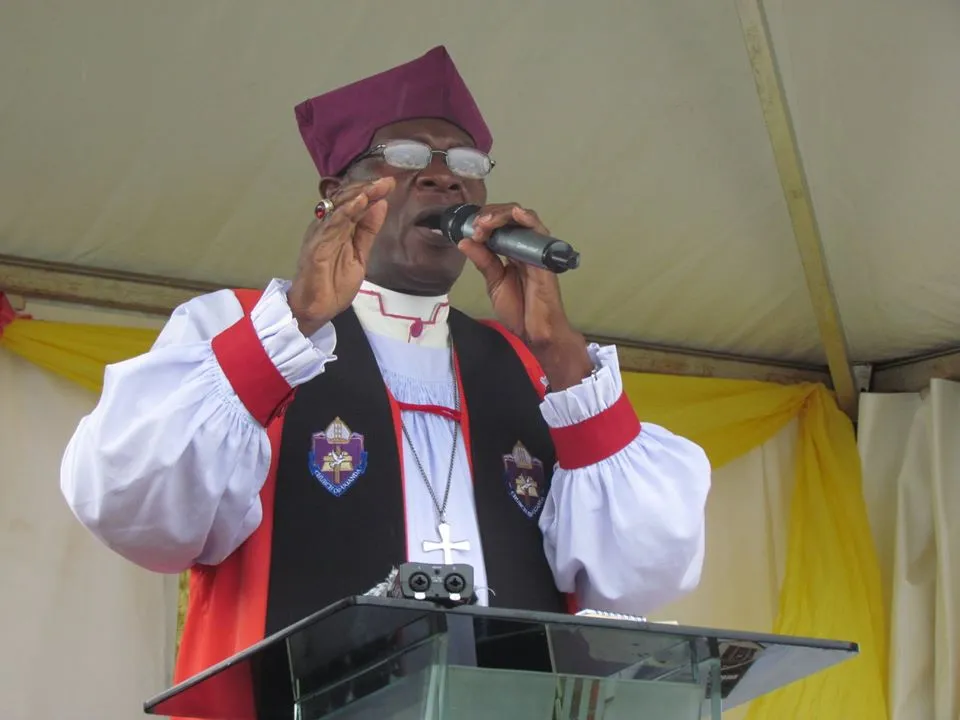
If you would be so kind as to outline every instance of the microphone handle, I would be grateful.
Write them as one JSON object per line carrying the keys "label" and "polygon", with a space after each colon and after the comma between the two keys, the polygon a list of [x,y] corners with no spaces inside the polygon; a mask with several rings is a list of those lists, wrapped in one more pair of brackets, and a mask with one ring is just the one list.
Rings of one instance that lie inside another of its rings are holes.
{"label": "microphone handle", "polygon": [[[579,267],[579,253],[564,241],[541,234],[519,225],[512,224],[493,231],[485,244],[492,252],[528,264],[552,271],[557,274]],[[475,210],[465,218],[461,216],[474,208],[466,206],[459,209],[456,226],[460,228],[463,237],[473,237],[473,220],[476,214]]]}
{"label": "microphone handle", "polygon": [[571,246],[561,240],[540,234],[528,228],[512,225],[496,229],[488,239],[486,244],[494,253],[558,273],[564,272],[579,265],[579,254],[575,252]]}

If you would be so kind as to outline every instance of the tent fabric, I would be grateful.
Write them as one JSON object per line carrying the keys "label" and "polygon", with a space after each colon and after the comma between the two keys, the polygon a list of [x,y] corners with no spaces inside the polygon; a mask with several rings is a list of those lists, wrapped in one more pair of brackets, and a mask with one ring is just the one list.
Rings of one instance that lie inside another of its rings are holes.
{"label": "tent fabric", "polygon": [[[862,656],[752,703],[751,718],[808,716],[821,718],[886,717],[887,634],[878,567],[861,488],[861,472],[852,425],[822,385],[787,386],[748,381],[625,373],[624,389],[642,420],[660,424],[701,444],[714,465],[723,465],[771,439],[792,420],[798,420],[798,446],[788,528],[788,538],[779,608],[773,630],[785,634],[859,642]],[[103,361],[118,361],[143,342],[150,329],[72,324],[16,318],[7,328],[0,345],[46,369],[96,391],[103,379]]]}
{"label": "tent fabric", "polygon": [[960,425],[960,383],[935,379],[924,393],[864,395],[860,408],[860,451],[863,458],[864,488],[870,520],[877,546],[886,603],[890,609],[891,646],[897,649],[890,657],[889,702],[891,720],[960,717],[960,528],[955,521],[960,514],[960,447],[957,442],[957,429]]}
{"label": "tent fabric", "polygon": [[[777,359],[825,362],[733,1],[686,0],[595,5],[569,0],[525,3],[485,2],[452,7],[435,0],[409,0],[403,3],[209,2],[124,3],[108,0],[29,2],[4,3],[0,39],[0,253],[255,288],[293,272],[302,235],[317,200],[317,175],[297,131],[292,109],[302,100],[417,57],[435,44],[447,45],[497,139],[490,200],[519,202],[536,210],[553,233],[582,250],[583,266],[563,277],[564,295],[576,326],[591,334]],[[853,360],[874,362],[956,343],[959,337],[960,206],[950,191],[960,183],[960,95],[954,91],[960,59],[960,7],[946,0],[766,0],[765,6],[818,217],[830,271]],[[453,300],[475,315],[488,312],[482,281],[470,267]]]}

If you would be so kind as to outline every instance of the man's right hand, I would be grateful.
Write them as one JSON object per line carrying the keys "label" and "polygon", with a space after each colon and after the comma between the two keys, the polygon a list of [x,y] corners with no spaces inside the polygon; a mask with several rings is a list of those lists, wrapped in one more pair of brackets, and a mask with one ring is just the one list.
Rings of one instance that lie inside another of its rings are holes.
{"label": "man's right hand", "polygon": [[297,273],[288,294],[289,305],[302,333],[308,338],[352,304],[365,277],[368,254],[387,214],[386,196],[394,189],[395,179],[387,177],[373,182],[345,186],[330,198],[334,204],[334,210],[323,220],[312,223],[307,233],[299,256]]}

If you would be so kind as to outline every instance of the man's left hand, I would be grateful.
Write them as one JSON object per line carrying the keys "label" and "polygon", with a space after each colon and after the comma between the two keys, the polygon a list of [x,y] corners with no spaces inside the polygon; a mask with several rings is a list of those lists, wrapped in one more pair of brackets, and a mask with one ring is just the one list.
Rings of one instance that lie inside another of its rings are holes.
{"label": "man's left hand", "polygon": [[505,327],[525,342],[540,362],[553,390],[558,391],[577,384],[592,371],[593,365],[587,353],[585,339],[570,326],[563,307],[557,275],[551,271],[509,259],[504,261],[486,246],[486,241],[495,229],[511,224],[517,224],[546,235],[550,234],[535,212],[513,204],[493,204],[481,208],[473,222],[474,236],[460,242],[459,247],[483,275],[496,317]]}

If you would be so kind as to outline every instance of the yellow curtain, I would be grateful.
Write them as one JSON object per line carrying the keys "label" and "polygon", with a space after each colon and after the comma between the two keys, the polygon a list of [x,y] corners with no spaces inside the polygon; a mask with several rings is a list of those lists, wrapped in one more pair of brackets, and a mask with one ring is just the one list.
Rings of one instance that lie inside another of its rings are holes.
{"label": "yellow curtain", "polygon": [[105,366],[131,358],[148,351],[158,336],[157,330],[16,319],[0,333],[0,345],[36,365],[54,373],[97,393],[101,391]]}
{"label": "yellow curtain", "polygon": [[754,701],[748,716],[752,720],[806,719],[835,720],[887,718],[887,632],[879,569],[862,494],[860,462],[852,423],[839,409],[833,396],[821,385],[784,386],[768,383],[692,377],[626,374],[624,386],[639,415],[694,440],[706,450],[714,466],[720,466],[770,439],[791,419],[799,417],[796,477],[790,510],[786,570],[774,633],[858,642],[862,651],[859,657]]}
{"label": "yellow curtain", "polygon": [[[823,386],[810,384],[789,386],[749,381],[626,373],[624,377],[625,390],[641,418],[666,427],[697,442],[705,449],[716,468],[766,442],[795,417],[799,418],[797,466],[790,514],[786,570],[775,633],[860,642],[861,656],[753,702],[751,720],[807,718],[822,720],[887,719],[886,692],[887,634],[878,567],[862,495],[860,464],[852,425]],[[0,345],[34,363],[98,393],[101,388],[104,366],[146,352],[156,338],[157,331],[15,319],[0,336]]]}

